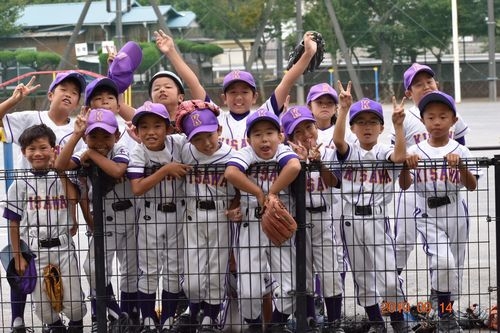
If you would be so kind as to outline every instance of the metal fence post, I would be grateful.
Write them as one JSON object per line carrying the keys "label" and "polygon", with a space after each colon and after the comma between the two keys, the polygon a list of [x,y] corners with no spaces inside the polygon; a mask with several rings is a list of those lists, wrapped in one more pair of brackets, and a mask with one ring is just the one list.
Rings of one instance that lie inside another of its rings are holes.
{"label": "metal fence post", "polygon": [[296,302],[296,332],[306,332],[307,328],[307,306],[306,273],[306,224],[305,203],[306,165],[302,162],[302,167],[300,173],[292,184],[292,191],[295,195],[296,201],[296,212],[295,217],[298,225],[295,237],[296,243],[296,288],[295,292]]}
{"label": "metal fence post", "polygon": [[93,217],[94,226],[93,235],[93,239],[95,259],[95,265],[93,273],[95,276],[96,285],[95,286],[96,316],[99,333],[107,333],[106,303],[107,301],[106,291],[105,262],[104,230],[103,223],[104,212],[103,205],[103,196],[102,185],[104,182],[103,171],[99,169],[96,165],[92,165],[91,172],[92,191]]}
{"label": "metal fence post", "polygon": [[[500,279],[500,265],[498,265],[498,260],[500,257],[500,248],[499,243],[500,245],[499,234],[500,230],[499,226],[500,216],[500,155],[494,155],[493,162],[494,166],[495,188],[495,229],[496,235],[496,259],[497,263],[496,268],[496,284],[497,299],[498,301],[500,298],[499,277]],[[500,324],[496,331],[500,333]]]}

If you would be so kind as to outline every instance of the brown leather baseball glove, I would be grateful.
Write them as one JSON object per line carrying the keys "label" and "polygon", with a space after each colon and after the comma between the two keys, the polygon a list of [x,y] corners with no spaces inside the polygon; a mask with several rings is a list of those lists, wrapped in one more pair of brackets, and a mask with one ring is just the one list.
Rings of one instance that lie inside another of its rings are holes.
{"label": "brown leather baseball glove", "polygon": [[276,195],[268,195],[265,201],[261,218],[261,225],[264,232],[272,243],[276,246],[280,246],[292,237],[297,228],[297,224],[296,222],[283,203]]}
{"label": "brown leather baseball glove", "polygon": [[59,267],[55,265],[48,264],[44,269],[43,273],[44,285],[46,293],[51,303],[52,308],[57,312],[62,312],[63,291],[63,287],[61,273]]}

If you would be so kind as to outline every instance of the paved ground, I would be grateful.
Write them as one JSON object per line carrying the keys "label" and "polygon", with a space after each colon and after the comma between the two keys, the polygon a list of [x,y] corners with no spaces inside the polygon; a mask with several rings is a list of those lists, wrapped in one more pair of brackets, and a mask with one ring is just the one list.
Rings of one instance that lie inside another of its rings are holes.
{"label": "paved ground", "polygon": [[[454,308],[462,310],[472,303],[480,303],[486,305],[497,303],[497,292],[490,289],[497,286],[496,249],[494,186],[493,167],[485,169],[485,176],[480,179],[478,191],[470,194],[468,198],[471,219],[470,240],[466,262],[467,269],[462,287],[463,295]],[[473,131],[467,137],[467,145],[471,147],[488,146],[495,146],[500,147],[500,132],[498,128],[500,121],[500,103],[494,103],[483,100],[467,100],[458,105],[458,110]],[[425,302],[429,284],[426,269],[426,259],[422,252],[419,248],[411,256],[407,271],[404,273],[406,290],[411,303]],[[10,322],[9,290],[6,279],[0,278],[0,331],[8,332],[7,328]],[[346,300],[344,307],[347,314],[363,313],[362,309],[355,304],[351,278],[349,274],[346,283]],[[228,332],[238,332],[239,322],[237,307],[233,303],[230,320],[235,326],[228,328]],[[495,150],[473,151],[474,156],[491,158],[496,154],[500,154],[500,149]],[[86,248],[87,240],[84,234],[84,228],[80,228],[80,233],[76,239],[77,245],[83,252]],[[0,249],[4,246],[7,240],[6,228],[0,226]],[[35,326],[40,324],[31,311],[27,309],[25,318]],[[385,106],[386,119],[390,119],[391,109],[390,104]],[[390,124],[380,139],[387,141]],[[4,186],[3,181],[0,185],[0,193],[4,193]],[[5,277],[5,272],[0,268],[0,276]],[[85,319],[86,324],[90,323],[88,314]],[[83,287],[87,291],[86,280]],[[84,251],[81,256],[83,263]],[[0,154],[3,152],[0,146]],[[20,153],[16,150],[15,155]]]}

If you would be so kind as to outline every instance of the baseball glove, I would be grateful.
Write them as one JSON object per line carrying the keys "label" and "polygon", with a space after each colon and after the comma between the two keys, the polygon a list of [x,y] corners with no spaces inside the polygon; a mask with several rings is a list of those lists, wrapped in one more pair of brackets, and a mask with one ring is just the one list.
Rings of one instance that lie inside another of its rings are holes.
{"label": "baseball glove", "polygon": [[44,269],[43,274],[44,284],[46,293],[51,303],[52,309],[58,313],[62,311],[63,289],[61,273],[59,267],[51,264],[48,264]]}
{"label": "baseball glove", "polygon": [[488,327],[491,329],[496,330],[498,330],[498,312],[497,305],[493,305],[489,310],[489,323]]}
{"label": "baseball glove", "polygon": [[[325,48],[325,42],[322,36],[319,32],[313,32],[313,38],[317,44],[317,50],[314,56],[311,60],[306,71],[312,72],[319,67],[324,58]],[[304,41],[302,40],[294,49],[289,55],[287,70],[289,70],[300,58],[304,52]]]}
{"label": "baseball glove", "polygon": [[262,229],[272,243],[276,246],[281,246],[286,241],[290,239],[297,228],[297,223],[288,211],[282,201],[275,195],[268,195],[265,201],[261,218],[261,223]]}

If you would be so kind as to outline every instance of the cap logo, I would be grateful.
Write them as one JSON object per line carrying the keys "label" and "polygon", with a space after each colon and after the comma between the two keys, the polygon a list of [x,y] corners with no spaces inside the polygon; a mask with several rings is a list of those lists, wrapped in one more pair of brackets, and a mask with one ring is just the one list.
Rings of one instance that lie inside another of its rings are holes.
{"label": "cap logo", "polygon": [[95,114],[95,121],[98,122],[102,122],[103,118],[103,112],[99,110],[99,112],[98,110]]}
{"label": "cap logo", "polygon": [[198,114],[191,114],[190,116],[193,126],[196,127],[202,125],[202,121],[200,119],[200,115]]}
{"label": "cap logo", "polygon": [[361,103],[361,109],[370,109],[370,101],[368,99],[364,99],[360,101]]}
{"label": "cap logo", "polygon": [[145,111],[150,111],[152,110],[151,105],[152,107],[151,102],[147,101],[149,102],[144,103],[143,107]]}
{"label": "cap logo", "polygon": [[329,88],[328,84],[324,83],[326,84],[322,84],[322,92],[329,92]]}
{"label": "cap logo", "polygon": [[294,107],[294,108],[291,109],[290,112],[293,118],[296,119],[300,117],[301,117],[301,113],[300,113],[299,109]]}
{"label": "cap logo", "polygon": [[267,110],[265,109],[259,109],[256,111],[259,117],[263,117],[266,116],[267,112]]}
{"label": "cap logo", "polygon": [[236,70],[232,72],[233,79],[239,79],[240,77],[240,71],[238,70]]}

